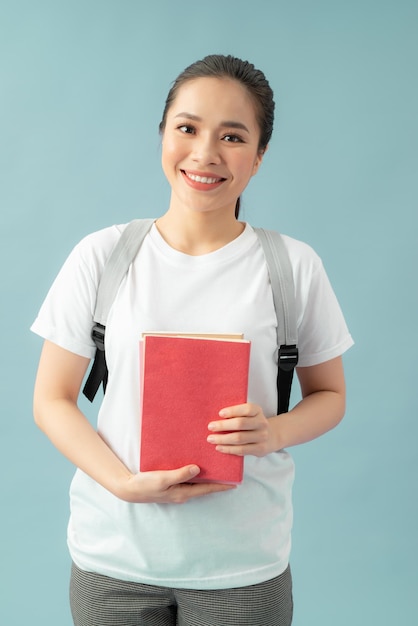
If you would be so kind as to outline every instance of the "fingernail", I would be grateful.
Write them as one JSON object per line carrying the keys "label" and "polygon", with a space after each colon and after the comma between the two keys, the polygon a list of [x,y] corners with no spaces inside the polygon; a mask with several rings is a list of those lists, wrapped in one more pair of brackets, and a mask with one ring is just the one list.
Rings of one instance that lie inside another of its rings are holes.
{"label": "fingernail", "polygon": [[200,468],[197,466],[190,466],[189,469],[190,474],[194,476],[195,475],[196,475],[200,472]]}

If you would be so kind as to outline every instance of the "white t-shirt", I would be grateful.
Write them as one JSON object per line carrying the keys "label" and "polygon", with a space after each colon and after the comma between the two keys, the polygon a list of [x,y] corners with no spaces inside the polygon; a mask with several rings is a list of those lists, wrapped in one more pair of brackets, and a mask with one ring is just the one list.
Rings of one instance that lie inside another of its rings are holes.
{"label": "white t-shirt", "polygon": [[[118,499],[78,469],[71,485],[71,515],[68,530],[68,543],[72,558],[80,568],[121,579],[165,586],[206,589],[234,587],[255,584],[277,576],[287,567],[290,552],[292,517],[291,491],[294,475],[293,461],[286,450],[260,458],[246,456],[244,462],[244,481],[237,489],[192,500],[182,505],[132,504]],[[260,405],[267,417],[277,413],[276,315],[263,252],[253,229],[248,225],[240,236],[221,249],[201,256],[190,256],[173,249],[165,242],[154,224],[122,283],[109,315],[106,331],[106,357],[109,370],[109,384],[98,414],[98,432],[133,473],[139,469],[140,405],[139,337],[143,331],[242,333],[251,343],[249,401]],[[88,236],[75,247],[58,275],[32,327],[34,332],[68,350],[85,357],[93,357],[96,349],[90,337],[98,281],[105,261],[124,227],[114,226]],[[304,243],[285,237],[294,274],[298,323],[299,366],[311,366],[339,356],[353,343],[319,257]]]}

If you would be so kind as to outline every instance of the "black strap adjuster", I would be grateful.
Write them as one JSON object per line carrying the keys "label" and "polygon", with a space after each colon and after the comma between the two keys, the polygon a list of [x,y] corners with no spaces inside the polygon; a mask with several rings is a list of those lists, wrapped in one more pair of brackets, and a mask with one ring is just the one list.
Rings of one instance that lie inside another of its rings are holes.
{"label": "black strap adjuster", "polygon": [[91,336],[98,350],[104,352],[105,348],[104,340],[105,338],[105,326],[99,323],[97,323],[93,326]]}
{"label": "black strap adjuster", "polygon": [[280,369],[286,371],[290,371],[294,369],[298,362],[298,349],[296,345],[281,345],[278,352],[278,365]]}

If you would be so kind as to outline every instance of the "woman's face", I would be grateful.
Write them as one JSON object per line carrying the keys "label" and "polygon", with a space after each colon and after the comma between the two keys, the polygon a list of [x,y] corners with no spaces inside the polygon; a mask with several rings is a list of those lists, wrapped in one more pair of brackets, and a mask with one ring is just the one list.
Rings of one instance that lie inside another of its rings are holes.
{"label": "woman's face", "polygon": [[176,97],[167,114],[162,144],[162,167],[172,189],[171,207],[203,212],[229,209],[234,214],[236,201],[261,163],[262,155],[258,148],[260,132],[256,118],[254,105],[246,89],[236,80],[207,77],[187,81],[179,90]]}

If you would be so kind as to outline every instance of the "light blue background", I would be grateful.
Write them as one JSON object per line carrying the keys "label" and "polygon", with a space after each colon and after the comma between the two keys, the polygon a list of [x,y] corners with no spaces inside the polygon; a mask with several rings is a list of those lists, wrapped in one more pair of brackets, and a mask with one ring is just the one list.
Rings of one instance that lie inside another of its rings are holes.
{"label": "light blue background", "polygon": [[347,415],[341,426],[323,438],[294,450],[297,466],[293,566],[295,597],[294,626],[367,626],[417,623],[417,364],[417,146],[418,134],[417,45],[418,5],[414,0],[276,1],[212,0],[208,3],[128,0],[11,0],[0,4],[0,91],[1,321],[1,548],[0,623],[9,626],[69,626],[71,622],[67,600],[68,558],[65,541],[68,506],[68,486],[73,470],[31,422],[31,393],[41,341],[28,330],[50,283],[73,245],[84,235],[108,224],[164,212],[169,191],[160,169],[160,142],[157,129],[169,84],[186,65],[209,52],[230,53],[247,58],[264,70],[274,89],[277,103],[276,129],[262,168],[244,195],[243,217],[255,225],[272,227],[309,242],[322,256],[357,344],[345,358],[349,396]]}

